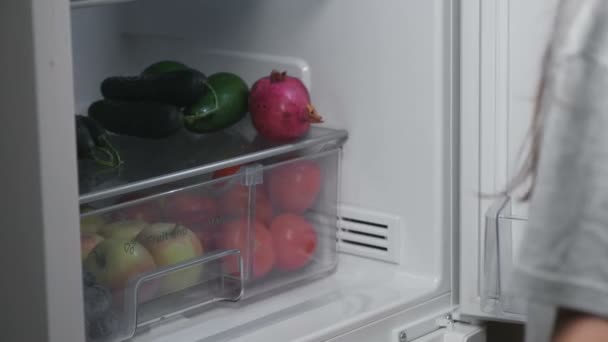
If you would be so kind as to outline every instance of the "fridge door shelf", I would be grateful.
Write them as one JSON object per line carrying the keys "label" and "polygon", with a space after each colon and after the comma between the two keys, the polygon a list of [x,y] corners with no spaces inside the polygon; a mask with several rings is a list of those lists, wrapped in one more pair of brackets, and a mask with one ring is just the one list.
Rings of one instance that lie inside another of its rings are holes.
{"label": "fridge door shelf", "polygon": [[110,135],[110,140],[118,150],[124,162],[119,168],[100,167],[88,160],[79,160],[79,174],[80,204],[85,204],[189,179],[208,180],[214,171],[234,166],[260,162],[293,152],[312,153],[340,147],[348,136],[347,131],[318,127],[313,127],[305,137],[290,142],[271,142],[258,137],[248,118],[232,129],[212,134],[194,134],[184,130],[171,137],[160,140],[149,140],[117,135]]}
{"label": "fridge door shelf", "polygon": [[516,262],[517,248],[527,226],[527,218],[517,216],[512,214],[512,207],[511,198],[507,197],[499,199],[491,206],[486,215],[483,269],[483,277],[481,287],[481,298],[482,310],[487,313],[501,317],[515,315],[523,315],[525,311],[525,301],[512,293],[509,289],[512,284],[512,272]]}

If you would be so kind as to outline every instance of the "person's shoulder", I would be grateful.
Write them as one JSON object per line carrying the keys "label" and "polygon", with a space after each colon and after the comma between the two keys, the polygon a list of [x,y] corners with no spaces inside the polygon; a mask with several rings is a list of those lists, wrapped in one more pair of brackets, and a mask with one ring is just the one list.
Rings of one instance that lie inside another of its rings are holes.
{"label": "person's shoulder", "polygon": [[558,60],[564,57],[581,56],[592,59],[604,59],[608,62],[608,0],[563,0],[559,3],[552,48],[552,55]]}

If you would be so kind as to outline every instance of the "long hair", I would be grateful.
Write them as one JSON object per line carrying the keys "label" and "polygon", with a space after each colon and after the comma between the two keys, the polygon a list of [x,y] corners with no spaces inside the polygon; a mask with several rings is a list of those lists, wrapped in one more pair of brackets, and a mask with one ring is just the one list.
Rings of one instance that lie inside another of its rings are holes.
{"label": "long hair", "polygon": [[529,151],[520,169],[507,188],[507,193],[511,192],[522,185],[528,182],[528,187],[520,199],[523,201],[529,201],[534,191],[541,151],[540,147],[542,139],[544,115],[542,113],[542,104],[545,93],[546,77],[546,72],[545,67],[549,59],[549,48],[543,59],[543,71],[539,83],[536,94],[533,114],[528,135],[529,143]]}
{"label": "long hair", "polygon": [[549,81],[550,66],[552,62],[553,47],[559,44],[561,40],[565,38],[571,22],[584,1],[578,0],[561,0],[558,5],[557,10],[557,14],[550,40],[547,46],[542,60],[541,73],[536,93],[532,118],[528,135],[528,142],[529,146],[528,153],[519,171],[507,186],[506,193],[510,193],[524,184],[529,183],[528,187],[521,197],[521,201],[529,201],[533,194],[537,176],[539,163],[541,156],[541,145],[543,136],[545,115],[544,110],[547,90],[550,86]]}

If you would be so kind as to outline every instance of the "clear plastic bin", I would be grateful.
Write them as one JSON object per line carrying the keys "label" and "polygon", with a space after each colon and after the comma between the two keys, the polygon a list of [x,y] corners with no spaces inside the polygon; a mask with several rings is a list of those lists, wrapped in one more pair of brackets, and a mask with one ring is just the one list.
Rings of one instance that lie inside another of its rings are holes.
{"label": "clear plastic bin", "polygon": [[512,214],[512,205],[511,198],[505,197],[495,202],[486,215],[483,267],[483,278],[481,284],[482,311],[494,315],[525,315],[526,304],[524,299],[515,295],[509,290],[512,285],[512,272],[517,261],[518,247],[527,227],[527,218]]}
{"label": "clear plastic bin", "polygon": [[[330,274],[337,267],[336,230],[339,184],[340,147],[309,149],[280,154],[259,161],[218,170],[209,175],[194,177],[88,204],[81,217],[81,226],[85,296],[88,290],[93,294],[85,298],[88,329],[110,329],[113,333],[105,340],[118,341],[130,338],[140,329],[164,319],[196,309],[207,309],[219,302],[234,302],[281,290]],[[111,312],[97,317],[95,311],[103,311],[104,305],[111,305]],[[104,289],[111,291],[111,299],[106,298]]]}

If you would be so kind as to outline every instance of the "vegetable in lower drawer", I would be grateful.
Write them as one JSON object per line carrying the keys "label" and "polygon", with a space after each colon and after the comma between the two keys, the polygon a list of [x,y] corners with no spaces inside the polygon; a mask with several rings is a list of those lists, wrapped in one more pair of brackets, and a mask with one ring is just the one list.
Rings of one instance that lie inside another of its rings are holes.
{"label": "vegetable in lower drawer", "polygon": [[309,160],[301,160],[276,167],[269,172],[268,189],[270,198],[272,198],[274,206],[281,211],[289,213],[302,214],[313,206],[317,200],[324,182],[322,170],[316,162]]}
{"label": "vegetable in lower drawer", "polygon": [[105,98],[110,99],[132,101],[149,101],[166,103],[181,107],[192,105],[199,101],[206,92],[207,77],[197,70],[189,69],[184,70],[177,70],[155,74],[147,74],[139,76],[121,77],[109,77],[102,82],[101,91]]}
{"label": "vegetable in lower drawer", "polygon": [[[184,226],[173,223],[155,223],[147,226],[138,234],[136,241],[146,248],[156,263],[157,267],[164,267],[178,264],[202,256],[204,252],[199,239],[194,232]],[[201,279],[205,266],[200,264],[166,274],[159,281],[158,295],[164,295],[192,287],[201,284]]]}
{"label": "vegetable in lower drawer", "polygon": [[133,136],[143,138],[157,139],[167,137],[178,131],[182,126],[182,115],[180,111],[176,106],[168,104],[155,102],[134,102],[114,100],[101,100],[92,104],[89,108],[89,115],[100,123],[104,128],[113,133]]}
{"label": "vegetable in lower drawer", "polygon": [[271,233],[276,260],[275,267],[283,271],[296,271],[302,268],[311,262],[317,247],[318,242],[317,234],[313,225],[303,216],[287,213],[275,217],[272,222],[269,228]]}
{"label": "vegetable in lower drawer", "polygon": [[83,297],[85,320],[85,328],[87,341],[99,341],[108,339],[119,331],[119,323],[117,314],[112,309],[112,296],[111,292],[108,288],[96,283],[96,277],[91,273],[83,270]]}
{"label": "vegetable in lower drawer", "polygon": [[[136,276],[152,271],[156,269],[156,265],[152,256],[141,244],[132,239],[109,238],[104,240],[95,246],[83,263],[83,269],[93,275],[96,279],[96,283],[108,288],[114,293],[124,291],[128,284],[129,280]],[[150,283],[143,289],[141,295],[145,295],[148,300],[156,291],[150,287],[154,284]]]}
{"label": "vegetable in lower drawer", "polygon": [[[245,261],[251,264],[251,273],[249,277],[254,280],[263,278],[273,269],[275,262],[275,253],[273,247],[272,236],[265,225],[257,220],[250,229],[250,224],[246,218],[241,218],[226,223],[221,227],[217,242],[219,248],[228,250],[231,249],[239,249],[242,255],[250,255],[251,259],[245,259]],[[224,263],[225,271],[234,275],[239,275],[239,258],[235,256],[231,256],[224,259]],[[253,236],[253,244],[249,239]],[[249,267],[245,263],[243,267]]]}

